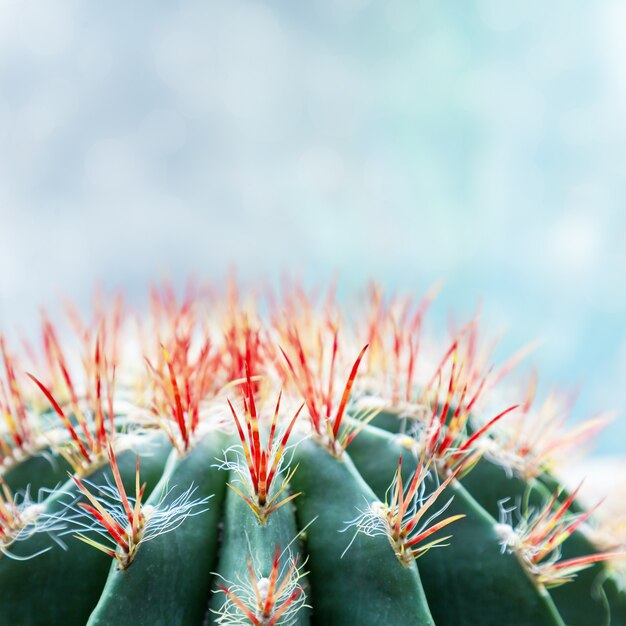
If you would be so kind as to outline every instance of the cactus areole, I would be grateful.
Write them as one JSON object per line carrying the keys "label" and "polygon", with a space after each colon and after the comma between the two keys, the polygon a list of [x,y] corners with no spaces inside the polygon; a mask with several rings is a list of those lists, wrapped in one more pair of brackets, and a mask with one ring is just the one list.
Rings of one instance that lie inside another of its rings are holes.
{"label": "cactus areole", "polygon": [[419,300],[386,296],[375,286],[357,305],[341,306],[330,294],[320,302],[297,287],[278,297],[247,298],[231,288],[224,298],[197,288],[178,298],[170,287],[151,291],[149,315],[126,310],[120,298],[102,299],[88,322],[73,309],[61,326],[43,316],[41,341],[28,344],[0,335],[0,624],[6,626],[156,626],[249,625],[466,626],[626,626],[626,604],[623,536],[601,532],[598,511],[582,507],[576,490],[568,491],[555,479],[559,456],[588,439],[601,424],[597,420],[575,430],[564,430],[554,402],[536,403],[534,382],[522,388],[512,371],[527,351],[522,350],[503,363],[493,363],[474,318],[438,344],[424,333],[424,318],[434,292]]}

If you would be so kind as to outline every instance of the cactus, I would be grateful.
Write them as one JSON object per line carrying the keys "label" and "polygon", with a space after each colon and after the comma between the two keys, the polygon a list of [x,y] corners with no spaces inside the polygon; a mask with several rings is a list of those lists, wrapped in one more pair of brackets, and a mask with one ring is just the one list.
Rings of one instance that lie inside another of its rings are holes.
{"label": "cactus", "polygon": [[599,420],[570,432],[562,432],[560,413],[534,409],[534,382],[523,395],[505,380],[527,351],[522,351],[494,370],[474,319],[455,331],[442,351],[422,337],[423,320],[435,293],[419,301],[386,297],[374,287],[356,317],[343,311],[331,295],[319,306],[299,288],[279,300],[243,302],[234,288],[226,298],[191,290],[179,301],[171,288],[151,293],[151,316],[138,324],[117,298],[110,310],[100,305],[90,324],[71,310],[78,361],[45,315],[40,353],[27,344],[22,355],[1,338],[0,414],[0,625],[229,625],[463,625],[555,626],[626,625],[623,542],[615,518],[603,526],[595,508],[584,509],[575,490],[568,492],[556,479],[553,468],[562,449],[577,447],[601,426]]}

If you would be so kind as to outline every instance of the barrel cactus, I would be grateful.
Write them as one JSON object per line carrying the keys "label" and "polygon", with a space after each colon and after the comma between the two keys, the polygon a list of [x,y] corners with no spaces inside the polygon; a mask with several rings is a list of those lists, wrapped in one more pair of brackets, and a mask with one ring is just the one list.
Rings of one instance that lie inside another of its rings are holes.
{"label": "barrel cactus", "polygon": [[322,625],[579,626],[626,625],[623,543],[615,519],[603,529],[595,508],[587,510],[554,476],[557,453],[578,446],[598,427],[597,422],[562,433],[559,413],[547,405],[536,409],[533,384],[523,393],[508,381],[521,353],[494,370],[475,319],[455,330],[443,350],[421,334],[431,295],[416,303],[371,290],[365,301],[343,310],[330,295],[320,305],[298,288],[278,298],[242,300],[233,289],[224,297],[197,289],[178,299],[170,287],[151,293],[151,314],[144,319],[127,311],[117,298],[110,307],[99,305],[91,322],[70,311],[74,333],[62,333],[44,316],[41,347],[0,339],[2,374],[0,381],[0,625],[155,625],[250,624],[255,626]]}

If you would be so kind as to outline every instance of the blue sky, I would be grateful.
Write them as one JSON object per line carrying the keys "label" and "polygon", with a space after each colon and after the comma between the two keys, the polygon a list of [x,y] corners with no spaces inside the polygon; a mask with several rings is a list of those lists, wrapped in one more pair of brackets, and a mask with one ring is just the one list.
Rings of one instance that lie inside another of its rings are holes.
{"label": "blue sky", "polygon": [[503,353],[540,336],[545,342],[532,359],[546,384],[583,385],[575,418],[610,407],[620,416],[600,441],[605,452],[623,452],[626,446],[626,127],[622,118],[626,105],[626,10],[622,2],[470,2],[331,0],[316,2],[136,2],[129,6],[61,0],[54,3],[27,3],[5,0],[0,5],[0,321],[4,329],[33,328],[39,305],[53,306],[60,291],[86,303],[95,279],[141,294],[147,282],[168,273],[179,281],[189,274],[220,278],[235,263],[243,278],[277,277],[281,270],[298,268],[309,281],[325,281],[338,272],[345,288],[359,288],[371,276],[394,288],[421,292],[440,277],[447,283],[434,314],[443,322],[450,310],[468,314],[480,300],[488,327],[507,331]]}

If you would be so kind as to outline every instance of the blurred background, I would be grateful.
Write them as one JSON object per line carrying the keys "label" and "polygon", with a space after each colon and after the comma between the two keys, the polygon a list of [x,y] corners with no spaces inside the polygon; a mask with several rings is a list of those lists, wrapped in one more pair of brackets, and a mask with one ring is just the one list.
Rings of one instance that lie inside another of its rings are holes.
{"label": "blurred background", "polygon": [[6,331],[35,329],[40,305],[53,307],[62,293],[87,306],[95,281],[126,288],[132,298],[144,296],[147,283],[168,274],[179,283],[191,273],[220,280],[233,265],[244,280],[276,279],[282,270],[299,271],[306,282],[324,282],[337,275],[343,290],[360,289],[371,276],[393,289],[423,292],[438,278],[446,281],[432,317],[445,323],[449,312],[468,316],[480,302],[487,329],[505,333],[503,355],[538,337],[544,341],[531,358],[546,386],[581,387],[574,420],[613,407],[619,416],[599,439],[599,452],[614,454],[626,452],[626,36],[626,5],[621,2],[563,0],[510,3],[494,0],[461,3],[430,0],[320,0],[316,2],[205,1],[101,3],[0,0],[0,325]]}

